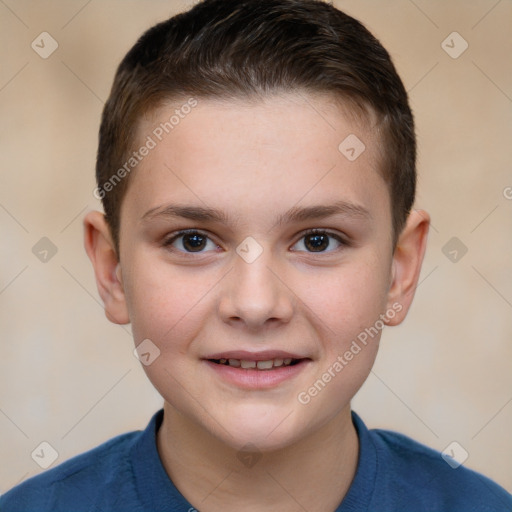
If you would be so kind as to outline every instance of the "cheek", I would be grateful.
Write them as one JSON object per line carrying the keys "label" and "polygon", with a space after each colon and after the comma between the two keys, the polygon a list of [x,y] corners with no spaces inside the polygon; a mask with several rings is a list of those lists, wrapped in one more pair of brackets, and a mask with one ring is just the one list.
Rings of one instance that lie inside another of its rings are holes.
{"label": "cheek", "polygon": [[298,280],[297,287],[301,290],[298,294],[312,314],[311,322],[322,324],[329,342],[325,348],[327,351],[340,350],[361,332],[374,325],[386,308],[387,300],[387,276],[386,263],[376,258],[361,258],[360,263],[354,264],[349,264],[330,273],[324,273],[316,279]]}
{"label": "cheek", "polygon": [[[207,314],[212,291],[217,280],[214,276],[191,270],[176,269],[164,262],[160,263],[145,255],[133,261],[131,266],[133,278],[126,283],[125,288],[135,342],[148,338],[154,341],[162,351],[184,351],[188,344],[195,336]],[[148,261],[154,261],[151,265],[143,264]]]}
{"label": "cheek", "polygon": [[[211,311],[212,290],[218,280],[199,273],[173,269],[170,265],[153,261],[153,265],[142,265],[132,264],[133,274],[136,278],[128,282],[125,288],[131,321],[134,340],[137,345],[148,339],[157,347],[150,345],[154,355],[148,365],[143,364],[143,369],[151,382],[165,400],[176,405],[181,409],[187,408],[186,394],[176,393],[185,383],[191,393],[195,386],[189,382],[189,375],[198,369],[191,365],[190,357],[199,356],[199,350],[195,349],[194,340],[200,338],[200,332]],[[140,261],[149,261],[142,257]]]}
{"label": "cheek", "polygon": [[368,377],[376,357],[380,338],[384,326],[379,316],[385,312],[387,287],[384,268],[374,261],[371,265],[347,266],[346,273],[339,270],[328,278],[322,280],[323,286],[315,287],[313,293],[309,292],[309,300],[305,301],[306,309],[312,311],[310,322],[316,324],[316,331],[321,335],[317,338],[321,344],[321,362],[315,375],[299,391],[296,398],[303,408],[303,412],[314,422],[321,417],[325,422],[334,417],[343,407],[347,406]]}

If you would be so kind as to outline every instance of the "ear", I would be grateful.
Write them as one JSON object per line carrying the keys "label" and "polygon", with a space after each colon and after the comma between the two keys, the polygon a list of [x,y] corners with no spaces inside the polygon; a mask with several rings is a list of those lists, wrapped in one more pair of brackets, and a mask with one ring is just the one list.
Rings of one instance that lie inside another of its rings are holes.
{"label": "ear", "polygon": [[91,211],[84,217],[84,243],[86,251],[92,263],[94,269],[98,290],[105,307],[106,317],[112,322],[118,324],[125,324],[130,323],[122,281],[121,268],[108,225],[103,214],[97,211]]}
{"label": "ear", "polygon": [[424,210],[411,210],[405,226],[399,237],[394,253],[392,263],[392,279],[388,295],[388,307],[396,311],[396,316],[386,321],[386,325],[399,325],[405,318],[413,299],[417,285],[426,248],[427,237],[430,224],[430,216]]}

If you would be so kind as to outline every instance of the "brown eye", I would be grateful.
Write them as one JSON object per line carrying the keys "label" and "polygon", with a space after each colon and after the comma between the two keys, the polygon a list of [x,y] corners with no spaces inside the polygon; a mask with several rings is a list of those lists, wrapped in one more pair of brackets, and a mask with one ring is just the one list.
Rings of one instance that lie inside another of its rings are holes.
{"label": "brown eye", "polygon": [[326,250],[329,246],[329,237],[325,234],[311,234],[313,235],[308,235],[304,237],[305,241],[305,245],[308,250],[312,252],[321,252]]}
{"label": "brown eye", "polygon": [[201,251],[206,245],[206,237],[199,234],[194,234],[190,235],[184,235],[182,242],[183,247],[188,251],[193,252]]}
{"label": "brown eye", "polygon": [[209,238],[208,236],[197,231],[183,232],[179,233],[163,244],[166,246],[170,246],[182,252],[191,253],[196,253],[205,252],[205,249],[209,250],[214,249],[217,247]]}
{"label": "brown eye", "polygon": [[314,253],[326,253],[331,252],[347,244],[341,237],[335,234],[319,230],[315,230],[304,234],[300,240],[293,246],[292,250],[294,251]]}

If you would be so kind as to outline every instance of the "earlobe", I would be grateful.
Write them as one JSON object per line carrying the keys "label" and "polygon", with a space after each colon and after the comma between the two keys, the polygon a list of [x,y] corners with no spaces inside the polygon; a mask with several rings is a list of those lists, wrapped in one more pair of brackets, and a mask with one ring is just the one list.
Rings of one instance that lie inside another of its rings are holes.
{"label": "earlobe", "polygon": [[417,285],[425,252],[430,220],[428,213],[421,210],[413,210],[409,215],[405,226],[398,240],[393,257],[390,288],[388,294],[388,307],[398,304],[402,305],[399,313],[387,321],[387,325],[398,325],[403,321],[408,311],[413,299]]}
{"label": "earlobe", "polygon": [[93,265],[98,290],[105,306],[105,314],[112,323],[125,324],[130,323],[122,281],[121,268],[108,225],[103,214],[97,211],[91,211],[84,217],[84,243],[86,251]]}

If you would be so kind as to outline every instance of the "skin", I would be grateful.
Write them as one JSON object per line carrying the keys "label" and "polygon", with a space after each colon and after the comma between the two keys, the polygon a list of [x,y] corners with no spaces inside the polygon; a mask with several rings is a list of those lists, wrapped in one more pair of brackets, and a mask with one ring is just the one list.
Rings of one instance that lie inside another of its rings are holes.
{"label": "skin", "polygon": [[[298,400],[299,393],[309,389],[362,332],[398,303],[402,309],[384,323],[397,326],[405,318],[414,294],[424,254],[429,223],[428,213],[413,211],[393,249],[390,198],[386,184],[379,173],[379,132],[370,122],[362,122],[327,97],[287,93],[256,101],[199,100],[198,106],[144,158],[135,171],[122,204],[119,259],[102,213],[90,212],[85,219],[85,247],[94,266],[98,288],[109,320],[121,324],[131,322],[136,345],[148,338],[160,349],[160,356],[143,369],[164,399],[164,421],[158,433],[158,449],[165,469],[181,493],[202,512],[242,509],[249,511],[328,511],[336,509],[348,490],[357,468],[358,440],[350,415],[350,401],[368,376],[377,353],[380,331],[307,405]],[[275,350],[292,352],[309,359],[297,375],[270,389],[246,389],[226,382],[202,359],[217,352],[232,350]],[[288,210],[341,202],[364,208],[366,215],[355,214],[353,208],[327,217],[277,222]],[[225,222],[158,215],[167,204],[221,209],[229,219]],[[196,229],[210,237],[201,252],[186,252],[182,237],[166,244],[181,229]],[[175,105],[164,105],[139,123],[140,142],[172,114]],[[349,161],[337,148],[349,134],[356,134],[367,148],[355,161]],[[341,238],[342,244],[332,237],[324,251],[312,252],[304,230],[321,229]],[[235,250],[247,236],[256,240],[263,253],[249,264]],[[238,456],[240,449],[256,453],[256,463],[246,466]]]}

